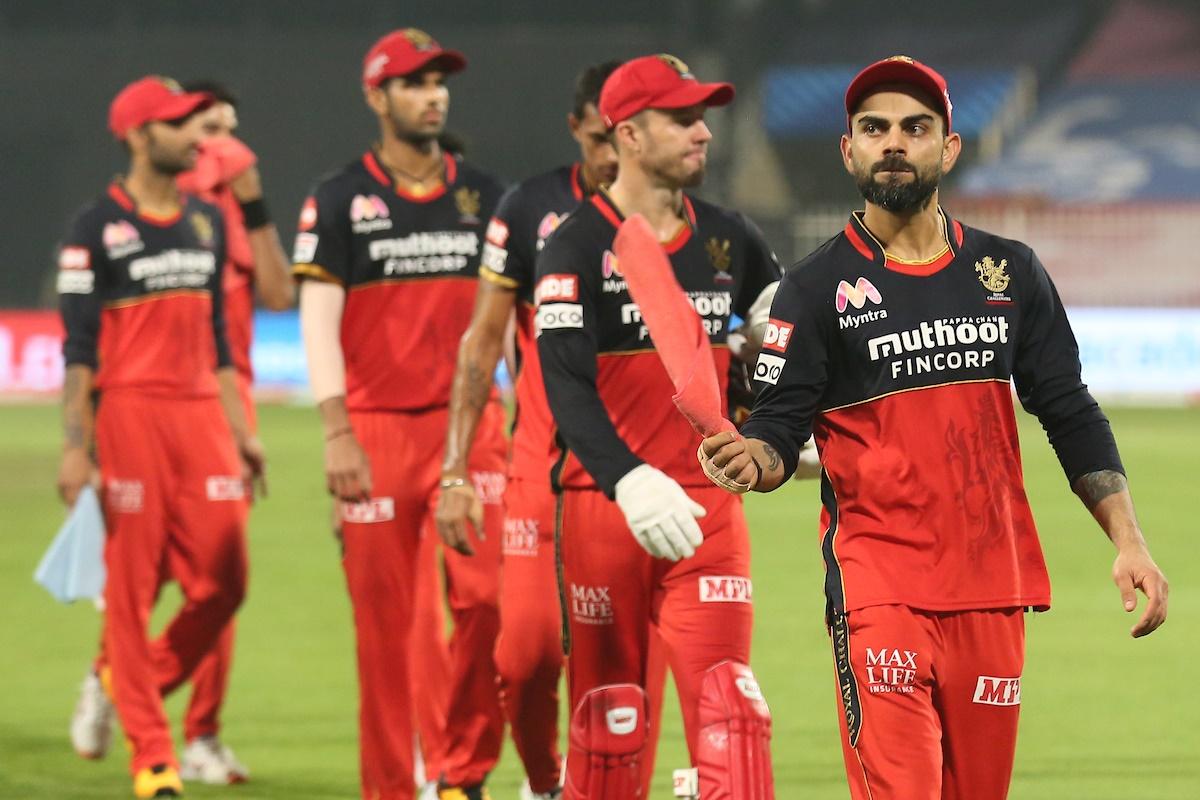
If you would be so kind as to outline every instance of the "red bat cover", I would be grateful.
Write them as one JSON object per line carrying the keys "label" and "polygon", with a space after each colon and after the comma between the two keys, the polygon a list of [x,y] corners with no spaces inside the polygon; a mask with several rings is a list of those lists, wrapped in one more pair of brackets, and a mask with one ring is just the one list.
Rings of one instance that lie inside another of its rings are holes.
{"label": "red bat cover", "polygon": [[735,432],[735,426],[722,415],[722,400],[710,343],[701,321],[676,279],[672,267],[653,230],[643,216],[636,214],[626,219],[619,228],[614,244],[614,252],[632,297],[636,301],[655,348],[675,387],[674,403],[696,431],[706,438],[724,430]]}

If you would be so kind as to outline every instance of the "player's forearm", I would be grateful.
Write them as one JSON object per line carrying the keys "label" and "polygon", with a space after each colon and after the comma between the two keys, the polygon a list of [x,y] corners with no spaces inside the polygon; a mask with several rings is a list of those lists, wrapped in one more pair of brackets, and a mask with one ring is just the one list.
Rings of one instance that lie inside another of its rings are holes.
{"label": "player's forearm", "polygon": [[249,429],[237,384],[237,378],[236,369],[232,367],[221,367],[216,372],[219,385],[220,401],[235,441],[240,445],[249,437]]}
{"label": "player's forearm", "polygon": [[92,448],[94,421],[91,395],[94,373],[90,367],[80,364],[69,364],[66,368],[64,377],[62,418],[63,430],[63,450],[78,449],[88,451]]}
{"label": "player's forearm", "polygon": [[1145,547],[1146,543],[1137,522],[1133,503],[1126,476],[1114,470],[1100,470],[1083,475],[1073,483],[1072,488],[1100,525],[1114,545],[1120,550],[1129,547]]}
{"label": "player's forearm", "polygon": [[457,366],[452,388],[446,446],[442,469],[443,474],[465,477],[470,450],[480,418],[491,396],[494,373],[502,351],[502,331],[482,330],[472,325],[463,336],[460,345]]}
{"label": "player's forearm", "polygon": [[787,480],[788,474],[782,458],[776,449],[766,442],[759,439],[747,439],[747,446],[752,457],[762,473],[753,487],[753,491],[768,492],[777,488]]}
{"label": "player's forearm", "polygon": [[260,300],[268,309],[277,311],[289,309],[294,303],[296,294],[294,282],[291,277],[289,263],[280,241],[276,227],[269,223],[261,227],[247,231],[253,257],[255,289]]}
{"label": "player's forearm", "polygon": [[350,428],[345,402],[346,389],[344,356],[340,342],[340,326],[346,291],[338,285],[305,280],[300,289],[300,309],[301,329],[305,347],[311,391],[321,413],[327,434]]}

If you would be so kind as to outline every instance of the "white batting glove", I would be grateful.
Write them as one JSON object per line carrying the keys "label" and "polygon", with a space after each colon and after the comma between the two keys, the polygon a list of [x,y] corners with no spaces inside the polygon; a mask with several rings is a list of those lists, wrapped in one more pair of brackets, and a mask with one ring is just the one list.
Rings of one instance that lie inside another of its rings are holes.
{"label": "white batting glove", "polygon": [[696,519],[706,516],[705,509],[689,497],[678,483],[661,471],[647,464],[640,464],[618,481],[615,488],[615,498],[636,540],[653,557],[675,561],[693,556],[703,540],[703,536]]}

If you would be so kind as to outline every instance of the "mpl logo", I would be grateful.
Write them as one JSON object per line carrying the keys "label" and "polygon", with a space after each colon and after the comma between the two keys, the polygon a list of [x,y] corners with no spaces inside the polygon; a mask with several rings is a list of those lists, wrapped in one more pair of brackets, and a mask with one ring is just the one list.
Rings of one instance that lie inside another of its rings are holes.
{"label": "mpl logo", "polygon": [[772,318],[768,322],[763,338],[763,348],[782,353],[786,352],[795,325]]}
{"label": "mpl logo", "polygon": [[572,615],[578,623],[592,625],[611,625],[614,621],[614,609],[609,586],[583,586],[572,583],[570,587],[570,606]]}
{"label": "mpl logo", "polygon": [[734,603],[752,603],[752,583],[750,578],[739,576],[700,576],[699,581],[699,600],[703,603],[717,602]]}
{"label": "mpl logo", "polygon": [[898,693],[910,694],[914,692],[914,686],[918,669],[917,664],[918,651],[892,648],[882,648],[877,650],[867,647],[865,653],[865,662],[868,691],[875,694]]}
{"label": "mpl logo", "polygon": [[383,522],[394,519],[394,497],[378,497],[365,501],[352,503],[346,502],[341,503],[342,519],[346,522],[364,524]]}
{"label": "mpl logo", "polygon": [[391,228],[390,211],[386,204],[378,195],[355,195],[351,202],[350,209],[350,217],[352,224],[352,228],[355,233],[367,233],[380,230],[386,230]]}
{"label": "mpl logo", "polygon": [[882,296],[876,287],[865,277],[859,277],[853,287],[846,281],[840,281],[835,295],[835,306],[838,313],[843,313],[850,304],[856,309],[863,308],[868,299],[876,305],[882,303]]}
{"label": "mpl logo", "polygon": [[144,243],[137,228],[125,219],[120,221],[106,224],[103,229],[102,240],[110,259],[118,259],[144,249]]}
{"label": "mpl logo", "polygon": [[1014,706],[1020,704],[1021,692],[1020,677],[997,677],[980,675],[978,678],[976,691],[973,698],[973,703],[1001,706]]}
{"label": "mpl logo", "polygon": [[209,501],[237,501],[245,498],[245,484],[240,476],[210,476],[205,479],[206,496]]}

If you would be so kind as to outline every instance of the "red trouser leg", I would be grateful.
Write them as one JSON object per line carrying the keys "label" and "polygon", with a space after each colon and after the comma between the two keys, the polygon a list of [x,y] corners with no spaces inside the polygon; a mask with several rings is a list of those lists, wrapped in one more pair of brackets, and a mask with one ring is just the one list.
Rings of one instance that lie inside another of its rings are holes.
{"label": "red trouser leg", "polygon": [[558,751],[559,682],[563,661],[554,538],[556,499],[547,485],[514,477],[506,486],[500,609],[501,625],[495,653],[502,707],[511,727],[513,740],[534,793],[546,793],[560,785],[561,757]]}
{"label": "red trouser leg", "polygon": [[[212,651],[203,658],[192,674],[192,691],[184,721],[185,741],[191,741],[202,736],[217,736],[220,726],[219,717],[228,685],[236,629],[236,625],[232,620],[219,637]],[[250,431],[257,432],[257,417],[252,395],[252,385],[249,377],[239,372],[236,377],[238,392]]]}
{"label": "red trouser leg", "polygon": [[1015,746],[1020,671],[1023,663],[1023,620],[1018,610],[933,613],[890,604],[860,609],[835,618],[832,632],[836,671],[843,710],[840,726],[848,779],[853,800],[949,800],[989,800],[1006,797]]}
{"label": "red trouser leg", "polygon": [[[491,404],[480,420],[468,465],[472,482],[484,508],[485,536],[472,538],[473,557],[444,549],[448,596],[454,628],[451,640],[452,670],[446,732],[446,753],[441,780],[448,786],[470,786],[483,781],[499,759],[504,727],[497,685],[497,674],[493,655],[500,626],[499,595],[499,575],[503,525],[504,470],[507,446],[502,433],[503,411],[497,404]],[[432,519],[437,497],[431,497],[426,523],[431,535],[436,536]],[[437,429],[444,431],[444,421]]]}
{"label": "red trouser leg", "polygon": [[647,647],[645,673],[646,678],[645,689],[649,705],[649,733],[642,754],[642,785],[643,797],[650,798],[650,789],[654,777],[657,748],[659,742],[668,663],[665,647],[657,630],[652,628],[648,640]]}
{"label": "red trouser leg", "polygon": [[[244,597],[246,574],[245,513],[237,460],[229,430],[217,400],[156,400],[117,393],[106,394],[97,419],[98,454],[105,471],[105,505],[109,534],[105,553],[109,576],[106,588],[105,651],[112,669],[114,701],[133,750],[132,770],[175,761],[160,694],[184,681],[215,641]],[[160,582],[164,559],[178,566],[177,576],[185,597],[184,605],[157,641],[148,641],[147,624]]]}
{"label": "red trouser leg", "polygon": [[451,657],[446,634],[444,592],[439,554],[440,540],[436,532],[423,528],[419,546],[416,580],[414,594],[414,617],[410,643],[412,659],[413,703],[426,780],[436,780],[443,770],[445,753],[445,731],[450,700],[450,685],[446,678],[451,672]]}

